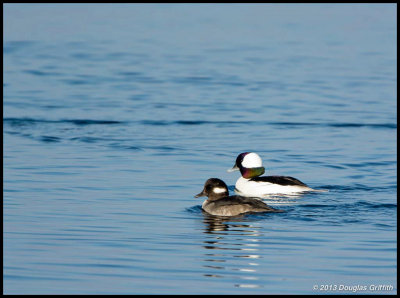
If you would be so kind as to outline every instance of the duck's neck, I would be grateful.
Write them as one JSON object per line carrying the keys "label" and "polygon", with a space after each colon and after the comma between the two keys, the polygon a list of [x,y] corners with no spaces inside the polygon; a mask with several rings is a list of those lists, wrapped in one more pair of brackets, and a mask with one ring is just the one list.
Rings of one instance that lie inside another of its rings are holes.
{"label": "duck's neck", "polygon": [[226,190],[225,192],[217,193],[213,193],[209,194],[207,201],[213,201],[218,200],[222,198],[227,197],[229,196],[229,192]]}
{"label": "duck's neck", "polygon": [[264,167],[260,167],[250,168],[241,167],[240,170],[242,177],[246,178],[247,179],[253,178],[261,175],[265,173],[265,169]]}

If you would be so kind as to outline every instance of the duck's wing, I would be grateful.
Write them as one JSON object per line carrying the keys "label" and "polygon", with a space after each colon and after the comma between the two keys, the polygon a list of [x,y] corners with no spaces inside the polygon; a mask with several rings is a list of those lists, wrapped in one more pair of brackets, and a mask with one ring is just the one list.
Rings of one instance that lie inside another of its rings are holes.
{"label": "duck's wing", "polygon": [[249,197],[235,196],[230,196],[225,198],[214,201],[215,206],[222,207],[228,206],[233,208],[235,206],[242,206],[247,205],[250,210],[255,209],[273,212],[281,212],[281,210],[275,209],[269,206],[259,199]]}
{"label": "duck's wing", "polygon": [[250,179],[250,181],[263,182],[267,182],[275,184],[284,185],[284,186],[289,185],[293,185],[309,187],[306,184],[295,178],[288,176],[262,176],[260,177],[255,177]]}

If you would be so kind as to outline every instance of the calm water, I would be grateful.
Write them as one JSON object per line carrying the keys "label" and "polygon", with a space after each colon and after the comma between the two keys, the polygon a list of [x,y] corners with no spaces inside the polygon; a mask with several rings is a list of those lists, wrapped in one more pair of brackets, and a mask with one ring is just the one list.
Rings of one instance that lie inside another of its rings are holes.
{"label": "calm water", "polygon": [[[201,4],[151,5],[5,4],[4,9],[3,191],[4,294],[276,294],[367,293],[396,294],[397,260],[397,174],[396,135],[397,131],[396,4],[332,5]],[[312,193],[292,198],[279,197],[266,202],[287,212],[276,214],[260,214],[228,219],[209,217],[201,211],[202,200],[194,198],[209,177],[218,177],[227,183],[232,193],[239,173],[227,173],[238,153],[255,150],[262,158],[269,174],[294,176],[315,188],[328,189],[329,193]]]}

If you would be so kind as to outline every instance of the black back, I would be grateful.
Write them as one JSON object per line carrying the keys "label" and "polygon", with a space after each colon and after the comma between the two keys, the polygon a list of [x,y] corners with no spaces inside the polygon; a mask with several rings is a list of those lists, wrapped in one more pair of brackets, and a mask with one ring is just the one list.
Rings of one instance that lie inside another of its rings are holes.
{"label": "black back", "polygon": [[308,187],[308,186],[299,180],[295,178],[288,176],[263,176],[259,177],[255,177],[250,179],[250,181],[263,182],[267,182],[275,184],[277,184],[285,186],[293,185],[302,186]]}

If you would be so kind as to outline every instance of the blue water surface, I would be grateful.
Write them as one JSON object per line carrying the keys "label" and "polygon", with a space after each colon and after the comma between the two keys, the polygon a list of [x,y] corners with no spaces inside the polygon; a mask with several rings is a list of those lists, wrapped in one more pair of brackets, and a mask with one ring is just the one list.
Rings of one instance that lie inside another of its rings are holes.
{"label": "blue water surface", "polygon": [[[396,4],[4,4],[3,9],[4,24],[3,69],[3,175],[3,274],[4,294],[397,294],[397,172],[396,137],[397,129]],[[216,177],[226,181],[232,194],[239,174],[225,172],[233,165],[238,154],[246,151],[256,151],[262,158],[268,174],[294,176],[312,187],[330,191],[291,197],[280,196],[264,201],[286,212],[273,214],[256,214],[232,218],[212,217],[202,212],[200,199],[194,198],[208,178]]]}

